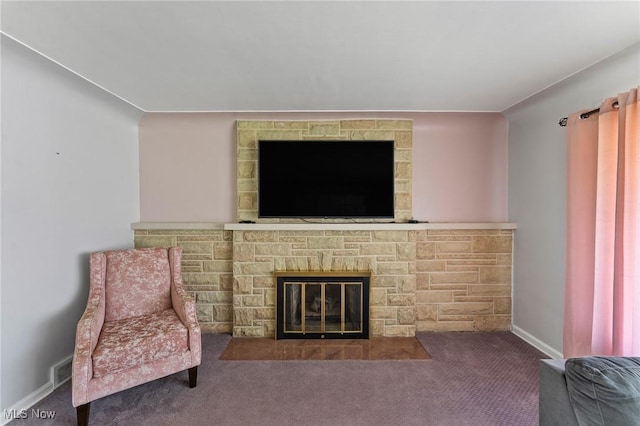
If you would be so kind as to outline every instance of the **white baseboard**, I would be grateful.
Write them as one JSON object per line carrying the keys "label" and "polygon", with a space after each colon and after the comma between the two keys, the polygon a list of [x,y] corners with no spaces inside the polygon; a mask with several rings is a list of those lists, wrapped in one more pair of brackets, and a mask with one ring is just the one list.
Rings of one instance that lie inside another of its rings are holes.
{"label": "white baseboard", "polygon": [[30,408],[49,395],[57,388],[71,379],[71,366],[73,355],[70,355],[50,368],[50,381],[9,408],[3,409],[0,415],[0,426],[4,426],[22,414],[25,415],[30,415]]}
{"label": "white baseboard", "polygon": [[550,357],[555,359],[559,359],[563,358],[563,354],[559,351],[551,347],[534,336],[527,332],[516,326],[512,326],[512,332],[525,341]]}
{"label": "white baseboard", "polygon": [[32,393],[16,403],[13,406],[3,410],[0,416],[1,421],[0,425],[4,426],[14,419],[11,413],[26,413],[28,409],[53,392],[54,388],[52,380]]}

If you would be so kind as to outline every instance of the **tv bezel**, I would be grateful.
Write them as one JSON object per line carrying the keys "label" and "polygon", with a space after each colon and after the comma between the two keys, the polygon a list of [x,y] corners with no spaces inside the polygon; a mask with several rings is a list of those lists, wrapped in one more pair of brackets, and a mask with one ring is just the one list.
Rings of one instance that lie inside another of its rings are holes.
{"label": "tv bezel", "polygon": [[[354,220],[358,219],[369,220],[395,220],[395,141],[387,139],[365,140],[318,139],[301,140],[293,139],[276,140],[272,139],[261,139],[257,141],[257,169],[256,173],[257,191],[257,217],[260,219],[307,219]],[[345,214],[338,215],[334,214],[324,215],[319,214],[317,215],[266,215],[262,214],[260,201],[261,195],[261,166],[260,162],[261,158],[260,152],[260,148],[263,144],[272,142],[283,143],[307,143],[312,142],[329,143],[347,143],[351,144],[368,143],[384,143],[391,146],[391,156],[390,175],[392,188],[391,195],[391,208],[388,214],[381,215]]]}

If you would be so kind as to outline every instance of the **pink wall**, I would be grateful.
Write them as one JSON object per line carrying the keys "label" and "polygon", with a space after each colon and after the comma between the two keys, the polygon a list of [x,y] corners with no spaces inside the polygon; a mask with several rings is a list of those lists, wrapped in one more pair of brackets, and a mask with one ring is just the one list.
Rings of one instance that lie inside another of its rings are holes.
{"label": "pink wall", "polygon": [[508,220],[507,213],[507,123],[501,113],[362,113],[147,113],[140,122],[139,136],[140,162],[140,220],[146,222],[235,222],[236,171],[235,120],[299,120],[398,118],[414,120],[413,135],[413,218],[435,222],[499,222]]}

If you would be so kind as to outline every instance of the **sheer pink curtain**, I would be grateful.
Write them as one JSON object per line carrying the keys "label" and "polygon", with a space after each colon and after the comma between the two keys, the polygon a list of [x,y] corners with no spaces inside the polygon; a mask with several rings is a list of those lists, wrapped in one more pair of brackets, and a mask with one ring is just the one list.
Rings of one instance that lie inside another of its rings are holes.
{"label": "sheer pink curtain", "polygon": [[[580,119],[581,112],[570,115],[567,124],[567,239],[564,326],[564,357],[596,355],[640,356],[640,226],[640,210],[638,206],[640,195],[640,114],[637,88],[602,102],[599,113]],[[619,108],[613,108],[616,100]]]}

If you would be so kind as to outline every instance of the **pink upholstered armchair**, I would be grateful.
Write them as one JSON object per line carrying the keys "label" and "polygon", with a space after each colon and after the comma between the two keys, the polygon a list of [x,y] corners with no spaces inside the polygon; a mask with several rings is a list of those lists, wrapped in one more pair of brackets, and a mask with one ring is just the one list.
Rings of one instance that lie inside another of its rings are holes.
{"label": "pink upholstered armchair", "polygon": [[72,403],[77,409],[78,425],[88,424],[90,401],[184,370],[189,370],[189,387],[196,387],[197,367],[201,361],[201,331],[197,321],[194,301],[184,291],[181,275],[182,248],[174,247],[169,249],[161,248],[135,249],[92,253],[90,260],[90,289],[87,307],[77,326],[72,376]]}

